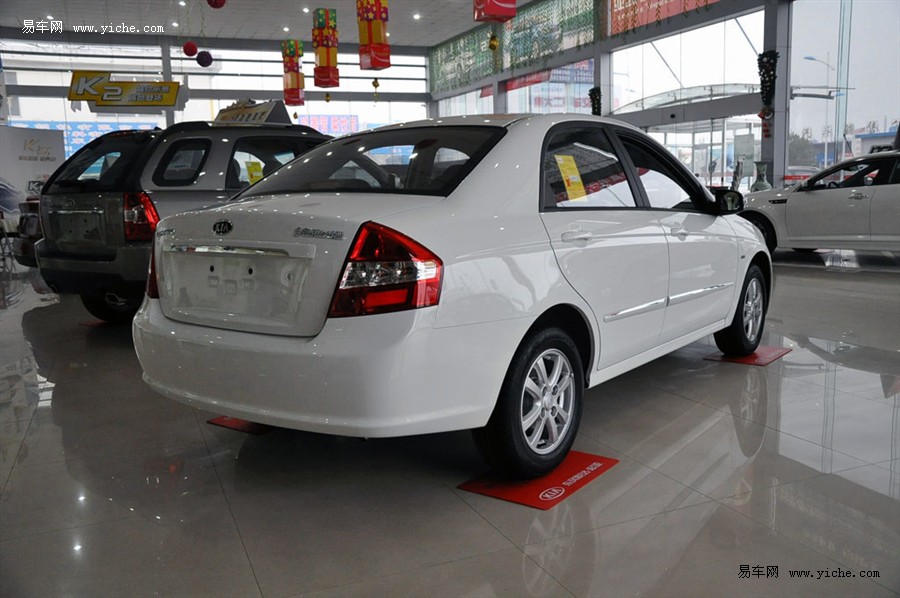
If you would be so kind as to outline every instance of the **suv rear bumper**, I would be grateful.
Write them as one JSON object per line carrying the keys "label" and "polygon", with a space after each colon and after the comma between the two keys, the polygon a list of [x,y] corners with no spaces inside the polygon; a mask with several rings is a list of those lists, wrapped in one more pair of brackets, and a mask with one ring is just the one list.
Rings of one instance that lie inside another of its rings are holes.
{"label": "suv rear bumper", "polygon": [[42,278],[55,292],[98,296],[110,292],[132,294],[140,294],[146,285],[151,246],[119,247],[114,259],[109,261],[100,261],[65,255],[48,253],[46,242],[42,239],[35,244],[35,253]]}

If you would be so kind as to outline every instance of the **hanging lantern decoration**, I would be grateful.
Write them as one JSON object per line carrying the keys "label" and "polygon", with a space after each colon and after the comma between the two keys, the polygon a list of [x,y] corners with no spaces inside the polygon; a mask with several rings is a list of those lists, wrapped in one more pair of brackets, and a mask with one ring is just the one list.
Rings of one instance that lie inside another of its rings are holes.
{"label": "hanging lantern decoration", "polygon": [[492,33],[489,39],[488,47],[492,52],[496,52],[499,47],[499,40],[498,36],[494,33]]}
{"label": "hanging lantern decoration", "polygon": [[760,79],[760,88],[761,98],[763,106],[758,115],[762,121],[762,134],[763,138],[770,138],[772,135],[772,120],[774,116],[774,110],[773,106],[775,91],[776,70],[779,53],[773,50],[769,50],[758,55],[758,68]]}
{"label": "hanging lantern decoration", "polygon": [[198,52],[198,47],[196,43],[192,41],[187,41],[183,46],[183,51],[186,56],[191,57],[195,56]]}
{"label": "hanging lantern decoration", "polygon": [[377,78],[373,78],[372,85],[374,89],[374,94],[373,92],[374,99],[377,103],[378,95],[378,88],[380,87],[380,83]]}
{"label": "hanging lantern decoration", "polygon": [[215,9],[217,9],[221,8],[225,5],[226,1],[227,0],[207,0],[207,4],[211,7]]}
{"label": "hanging lantern decoration", "polygon": [[312,42],[315,52],[314,82],[316,86],[326,88],[339,86],[339,74],[337,62],[338,31],[336,25],[336,9],[316,8],[313,17]]}
{"label": "hanging lantern decoration", "polygon": [[326,92],[324,98],[326,102],[326,103],[331,101],[332,97],[330,93],[328,92]]}
{"label": "hanging lantern decoration", "polygon": [[365,70],[380,70],[390,67],[390,47],[387,40],[388,0],[357,0],[357,16],[360,42],[359,49],[360,69]]}
{"label": "hanging lantern decoration", "polygon": [[210,66],[213,62],[213,58],[209,52],[204,50],[199,52],[196,57],[196,61],[201,67],[206,68]]}
{"label": "hanging lantern decoration", "polygon": [[301,70],[301,58],[303,54],[302,41],[294,39],[281,41],[281,46],[283,65],[283,97],[285,105],[292,106],[301,106],[305,105],[304,82],[304,76]]}
{"label": "hanging lantern decoration", "polygon": [[509,20],[516,16],[516,4],[515,0],[473,0],[474,18],[475,21],[489,22],[504,22]]}

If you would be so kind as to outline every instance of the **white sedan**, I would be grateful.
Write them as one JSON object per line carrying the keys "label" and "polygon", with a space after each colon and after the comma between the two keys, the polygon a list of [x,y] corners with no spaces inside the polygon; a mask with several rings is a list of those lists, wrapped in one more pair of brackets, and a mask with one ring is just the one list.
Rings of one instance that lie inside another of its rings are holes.
{"label": "white sedan", "polygon": [[798,250],[831,249],[847,249],[900,251],[900,151],[889,151],[857,157],[835,165],[793,187],[748,194],[745,210],[741,215],[756,225],[762,231],[770,252],[777,247],[793,248]]}
{"label": "white sedan", "polygon": [[135,344],[147,384],[163,395],[198,408],[277,426],[348,436],[385,437],[471,429],[488,462],[502,474],[532,478],[552,470],[569,452],[579,425],[584,390],[710,334],[727,354],[751,354],[760,342],[772,279],[770,258],[758,230],[736,214],[743,202],[740,194],[720,189],[714,197],[662,147],[638,130],[615,121],[583,115],[452,117],[397,125],[336,139],[307,153],[244,191],[227,205],[168,217],[158,225],[146,299],[132,324]]}

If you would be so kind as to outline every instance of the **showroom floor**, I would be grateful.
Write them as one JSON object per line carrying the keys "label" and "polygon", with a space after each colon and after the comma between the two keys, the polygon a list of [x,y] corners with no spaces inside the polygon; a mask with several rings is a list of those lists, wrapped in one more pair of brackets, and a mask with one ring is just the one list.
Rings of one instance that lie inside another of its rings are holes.
{"label": "showroom floor", "polygon": [[[576,449],[618,459],[620,463],[550,511],[541,511],[462,491],[455,487],[484,470],[468,433],[366,441],[274,429],[256,436],[206,424],[210,416],[157,396],[143,384],[128,329],[98,324],[74,298],[37,293],[34,271],[5,262],[0,284],[0,489],[0,595],[7,597],[86,596],[624,596],[897,596],[900,586],[900,258],[887,254],[777,252],[776,285],[763,344],[794,348],[786,357],[764,368],[703,360],[714,349],[709,338],[589,391]],[[813,578],[795,579],[790,571],[810,571]]]}

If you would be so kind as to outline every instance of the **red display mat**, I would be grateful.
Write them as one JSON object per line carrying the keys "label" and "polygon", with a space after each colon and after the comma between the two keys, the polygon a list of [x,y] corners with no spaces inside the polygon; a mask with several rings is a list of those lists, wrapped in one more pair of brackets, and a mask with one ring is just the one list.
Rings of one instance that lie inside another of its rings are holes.
{"label": "red display mat", "polygon": [[791,348],[759,346],[755,352],[747,356],[741,357],[729,357],[717,352],[704,357],[705,360],[718,361],[760,366],[765,366],[782,357],[793,350]]}
{"label": "red display mat", "polygon": [[271,426],[248,421],[242,419],[225,416],[221,416],[215,418],[209,419],[207,423],[234,430],[251,434],[257,435],[265,433],[271,430]]}
{"label": "red display mat", "polygon": [[482,478],[473,479],[458,486],[462,490],[493,497],[543,510],[548,510],[564,500],[620,462],[615,459],[574,451],[570,451],[565,460],[550,474],[537,479],[520,482]]}

